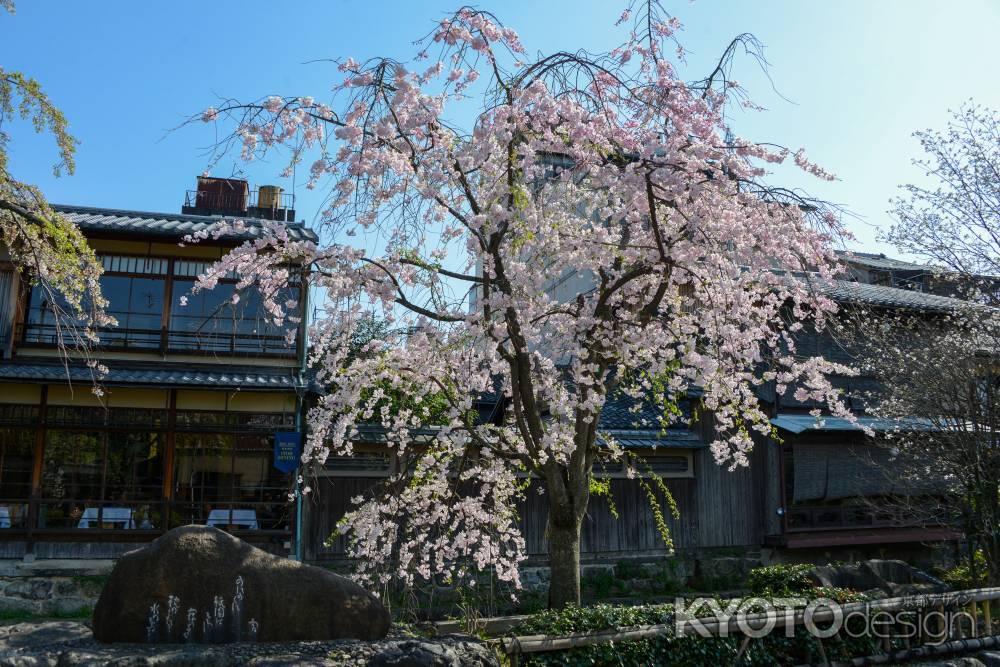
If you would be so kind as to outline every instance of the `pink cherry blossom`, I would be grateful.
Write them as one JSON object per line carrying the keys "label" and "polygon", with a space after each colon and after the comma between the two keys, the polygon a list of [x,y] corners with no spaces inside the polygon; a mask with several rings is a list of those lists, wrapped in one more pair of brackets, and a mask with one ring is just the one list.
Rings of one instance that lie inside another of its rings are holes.
{"label": "pink cherry blossom", "polygon": [[[209,289],[227,273],[258,289],[273,321],[303,317],[285,291],[293,281],[311,288],[319,305],[310,330],[309,361],[325,391],[310,411],[305,460],[322,467],[329,455],[351,456],[361,424],[384,428],[386,445],[405,464],[390,482],[393,494],[360,500],[342,522],[362,579],[379,586],[393,579],[462,578],[486,569],[516,586],[525,551],[515,508],[526,492],[525,475],[550,500],[549,535],[578,535],[589,499],[589,480],[595,461],[629,456],[597,427],[611,392],[654,402],[659,416],[644,428],[665,429],[683,419],[669,407],[697,388],[702,413],[714,421],[712,452],[721,466],[747,466],[754,442],[770,435],[769,415],[757,396],[765,382],[823,404],[831,414],[853,418],[828,378],[851,369],[797,352],[792,334],[804,324],[821,329],[837,307],[811,287],[834,278],[839,270],[831,244],[845,230],[818,202],[766,182],[767,166],[785,161],[791,151],[739,137],[727,123],[727,110],[743,93],[720,79],[687,85],[662,54],[681,24],[671,17],[654,17],[652,34],[632,35],[606,56],[566,55],[524,63],[518,35],[488,13],[466,8],[441,21],[418,49],[433,47],[437,62],[418,74],[393,60],[342,61],[347,76],[321,120],[304,113],[302,97],[240,106],[245,114],[235,130],[247,160],[278,146],[290,149],[296,162],[313,150],[312,176],[331,175],[319,245],[298,240],[280,223],[267,223],[263,237],[241,244],[199,278],[196,289]],[[355,334],[373,317],[387,323],[391,333],[356,350]],[[469,420],[483,394],[501,397],[497,412],[485,424]],[[795,166],[819,178],[833,178],[796,151]],[[453,82],[477,79],[483,95],[470,96]],[[552,553],[554,576],[576,576],[559,568],[565,553]]]}

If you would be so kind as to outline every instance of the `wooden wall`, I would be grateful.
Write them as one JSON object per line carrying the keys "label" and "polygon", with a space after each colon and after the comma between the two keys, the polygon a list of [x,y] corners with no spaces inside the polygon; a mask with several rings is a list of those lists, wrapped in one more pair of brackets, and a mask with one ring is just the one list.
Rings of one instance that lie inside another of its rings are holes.
{"label": "wooden wall", "polygon": [[[757,547],[762,543],[762,522],[763,494],[759,479],[761,473],[752,467],[731,471],[715,463],[707,448],[695,453],[695,479],[666,479],[665,483],[676,501],[680,514],[680,519],[672,519],[664,506],[675,550],[734,546]],[[653,512],[645,492],[636,480],[611,479],[611,493],[619,518],[612,516],[609,504],[604,498],[593,497],[584,522],[581,549],[584,558],[596,559],[635,555],[653,555],[665,552],[664,543],[656,527]],[[343,558],[346,550],[345,538],[338,538],[328,547],[323,544],[334,531],[337,522],[349,507],[351,498],[366,493],[380,480],[371,478],[329,477],[317,481],[304,518],[305,530],[304,556],[308,561]],[[521,528],[529,556],[544,556],[547,552],[544,535],[548,507],[547,498],[530,488],[519,510]],[[755,463],[764,463],[764,457],[754,454]]]}
{"label": "wooden wall", "polygon": [[698,451],[695,458],[696,501],[694,509],[697,531],[693,546],[703,548],[741,546],[758,546],[762,543],[761,514],[763,502],[760,482],[762,458],[755,447],[755,451],[751,456],[751,465],[730,471],[729,464],[718,465],[707,448]]}

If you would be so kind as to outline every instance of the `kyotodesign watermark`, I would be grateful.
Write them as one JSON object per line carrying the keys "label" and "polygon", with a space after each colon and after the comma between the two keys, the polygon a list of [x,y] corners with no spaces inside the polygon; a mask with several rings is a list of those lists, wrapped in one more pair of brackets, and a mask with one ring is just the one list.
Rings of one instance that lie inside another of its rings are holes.
{"label": "kyotodesign watermark", "polygon": [[808,599],[804,597],[770,598],[755,597],[718,600],[713,598],[675,599],[675,633],[708,637],[746,636],[754,639],[765,637],[777,631],[792,638],[800,625],[812,636],[823,639],[839,635],[854,638],[871,637],[882,639],[918,639],[927,644],[942,643],[963,629],[969,629],[975,634],[976,617],[965,609],[973,600],[949,596],[947,607],[942,606],[939,600],[924,596],[916,596],[887,607],[878,601],[841,603],[829,598]]}

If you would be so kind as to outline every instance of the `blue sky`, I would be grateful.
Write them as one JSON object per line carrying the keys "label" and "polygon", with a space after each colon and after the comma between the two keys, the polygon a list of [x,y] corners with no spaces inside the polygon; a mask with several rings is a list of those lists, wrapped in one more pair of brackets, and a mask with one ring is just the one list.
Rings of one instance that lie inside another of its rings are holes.
{"label": "blue sky", "polygon": [[[199,124],[171,132],[184,118],[225,97],[248,99],[270,94],[326,97],[338,75],[333,64],[314,60],[382,55],[408,59],[414,51],[411,42],[433,28],[433,20],[458,7],[441,2],[301,1],[291,4],[255,1],[145,3],[125,1],[91,3],[21,0],[14,17],[0,11],[0,64],[35,76],[67,115],[80,142],[77,175],[55,179],[50,175],[56,152],[48,139],[36,139],[24,125],[13,126],[12,165],[15,176],[42,186],[52,202],[132,209],[176,212],[206,164],[205,148],[215,139],[211,126]],[[861,217],[849,223],[864,249],[892,250],[875,242],[876,227],[888,225],[888,202],[900,184],[921,178],[909,161],[920,154],[912,130],[945,125],[948,111],[969,98],[1000,109],[996,48],[1000,27],[1000,2],[993,0],[934,1],[924,0],[839,0],[835,2],[772,0],[721,2],[680,0],[663,4],[685,23],[680,39],[689,52],[686,78],[704,75],[732,36],[752,32],[765,44],[775,90],[750,59],[739,61],[735,75],[767,111],[738,113],[734,128],[745,137],[800,148],[840,178],[831,184],[782,172],[775,178],[840,204]],[[612,26],[624,3],[606,0],[528,1],[481,3],[519,31],[530,53],[569,49],[605,50],[619,44],[622,34]],[[230,162],[219,165],[212,174],[224,177],[242,169],[253,184],[276,182],[296,192],[299,217],[309,222],[320,208],[320,194],[278,178],[280,163],[246,165]]]}

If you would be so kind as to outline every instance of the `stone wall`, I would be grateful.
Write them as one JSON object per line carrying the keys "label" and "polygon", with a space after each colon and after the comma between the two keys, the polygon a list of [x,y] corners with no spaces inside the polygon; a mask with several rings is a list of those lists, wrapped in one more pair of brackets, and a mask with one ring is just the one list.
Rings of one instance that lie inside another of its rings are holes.
{"label": "stone wall", "polygon": [[95,605],[104,583],[104,577],[83,575],[73,576],[33,576],[0,576],[0,611],[9,613],[44,616],[66,616],[84,614]]}
{"label": "stone wall", "polygon": [[20,560],[0,561],[0,612],[8,616],[75,616],[86,615],[95,604],[113,566],[113,561],[57,560],[28,562]]}
{"label": "stone wall", "polygon": [[[614,562],[583,564],[581,568],[583,594],[586,599],[595,600],[621,597],[639,599],[674,596],[682,592],[729,592],[743,589],[750,570],[762,564],[759,554],[751,552],[714,553],[710,551],[678,553],[667,557],[639,559],[621,559]],[[526,587],[547,590],[548,568],[527,568],[525,572]]]}

